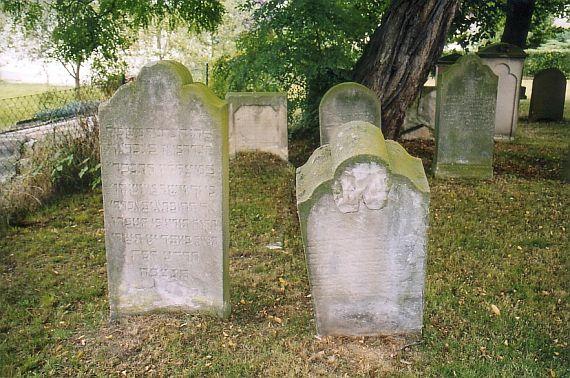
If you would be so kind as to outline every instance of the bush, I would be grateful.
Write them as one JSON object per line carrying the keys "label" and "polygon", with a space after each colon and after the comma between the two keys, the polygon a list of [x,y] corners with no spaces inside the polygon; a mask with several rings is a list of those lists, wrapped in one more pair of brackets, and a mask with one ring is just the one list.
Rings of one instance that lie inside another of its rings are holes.
{"label": "bush", "polygon": [[21,148],[21,157],[17,164],[17,175],[8,182],[0,184],[0,230],[4,225],[17,223],[24,215],[38,208],[57,194],[93,189],[101,184],[98,132],[97,118],[92,117],[93,123],[89,123],[84,120],[80,120],[80,129],[72,133],[64,131],[52,134],[29,145],[24,144]]}
{"label": "bush", "polygon": [[567,78],[570,77],[570,50],[554,51],[531,50],[527,50],[527,57],[524,64],[524,76],[533,76],[541,70],[548,68],[558,68],[565,74]]}

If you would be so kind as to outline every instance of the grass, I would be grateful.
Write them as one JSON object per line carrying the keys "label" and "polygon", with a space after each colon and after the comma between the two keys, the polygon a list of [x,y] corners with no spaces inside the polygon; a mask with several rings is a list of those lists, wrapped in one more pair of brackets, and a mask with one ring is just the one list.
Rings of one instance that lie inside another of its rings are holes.
{"label": "grass", "polygon": [[8,82],[0,81],[0,99],[10,98],[37,94],[49,91],[71,89],[70,87],[64,86],[57,86],[46,84],[18,83],[12,83]]}
{"label": "grass", "polygon": [[[214,375],[227,376],[250,375],[279,376],[283,375],[352,376],[385,375],[408,376],[570,376],[568,341],[570,318],[568,306],[568,230],[570,219],[570,186],[560,183],[560,164],[570,138],[570,124],[521,124],[515,143],[497,143],[495,178],[489,181],[441,180],[430,178],[431,196],[424,330],[421,342],[399,338],[315,338],[309,287],[294,201],[294,168],[267,154],[241,154],[230,166],[230,264],[232,315],[225,321],[201,314],[168,314],[130,317],[109,325],[101,193],[84,193],[63,197],[7,231],[0,244],[0,376],[25,375]],[[429,166],[434,144],[410,140],[405,146]],[[283,250],[271,250],[265,246],[276,241],[283,241]],[[302,161],[310,149],[300,147],[295,159]],[[494,304],[501,314],[491,311]]]}
{"label": "grass", "polygon": [[[69,103],[77,100],[76,93],[72,88],[66,87],[59,87],[42,84],[36,84],[8,83],[0,81],[0,132],[9,129],[18,122],[32,119],[39,112],[47,110],[59,108]],[[81,98],[85,100],[97,100],[103,98],[103,94],[99,90],[89,87],[84,87]]]}

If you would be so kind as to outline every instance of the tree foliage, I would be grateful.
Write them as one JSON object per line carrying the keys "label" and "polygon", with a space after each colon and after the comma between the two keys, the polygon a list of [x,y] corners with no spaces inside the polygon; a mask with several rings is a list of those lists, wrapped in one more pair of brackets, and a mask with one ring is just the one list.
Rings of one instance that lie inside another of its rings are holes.
{"label": "tree foliage", "polygon": [[223,12],[223,7],[219,0],[57,0],[50,1],[35,0],[0,0],[0,10],[10,14],[18,24],[43,41],[45,54],[50,58],[60,61],[75,79],[78,87],[80,67],[90,59],[99,70],[104,70],[120,61],[118,54],[132,42],[128,33],[135,29],[148,27],[153,20],[167,20],[171,28],[183,23],[188,29],[193,31],[212,30],[220,23]]}
{"label": "tree foliage", "polygon": [[[460,8],[455,17],[452,27],[451,41],[457,42],[463,47],[476,46],[481,43],[498,41],[505,25],[508,0],[463,0]],[[534,5],[529,35],[527,41],[527,47],[536,47],[558,33],[560,29],[552,25],[553,17],[568,17],[570,9],[567,0],[537,0]]]}
{"label": "tree foliage", "polygon": [[222,58],[217,64],[214,71],[215,89],[221,94],[229,90],[280,90],[289,92],[293,114],[298,114],[297,109],[315,109],[308,103],[318,100],[324,89],[328,89],[333,82],[347,78],[354,63],[360,54],[369,36],[378,25],[385,5],[385,0],[362,1],[358,0],[277,0],[269,1],[247,0],[243,8],[252,14],[250,30],[241,37],[237,43],[239,52],[235,56]]}

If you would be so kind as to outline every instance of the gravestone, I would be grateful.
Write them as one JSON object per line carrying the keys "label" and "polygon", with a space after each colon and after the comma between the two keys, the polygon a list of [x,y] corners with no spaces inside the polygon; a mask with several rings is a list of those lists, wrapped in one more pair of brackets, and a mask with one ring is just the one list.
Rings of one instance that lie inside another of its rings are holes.
{"label": "gravestone", "polygon": [[515,135],[518,122],[518,108],[524,61],[526,54],[523,49],[517,46],[505,43],[496,43],[488,46],[480,50],[477,54],[482,60],[498,77],[497,102],[495,117],[495,139],[500,140],[513,140]]}
{"label": "gravestone", "polygon": [[319,110],[320,136],[321,145],[329,143],[337,128],[347,122],[359,120],[368,122],[380,127],[381,123],[381,107],[379,99],[373,91],[360,84],[352,82],[345,82],[337,85],[328,90],[323,97],[320,103]]}
{"label": "gravestone", "polygon": [[436,130],[436,150],[433,165],[435,177],[455,177],[492,178],[493,172],[493,159],[496,97],[498,77],[475,55],[466,55],[441,74],[437,89]]}
{"label": "gravestone", "polygon": [[436,86],[440,76],[446,70],[454,64],[463,56],[462,54],[455,52],[454,52],[443,56],[439,58],[436,64]]}
{"label": "gravestone", "polygon": [[251,150],[273,153],[284,160],[288,160],[287,105],[287,95],[283,93],[261,92],[231,92],[226,95],[229,109],[229,148],[230,156],[234,156],[237,152]]}
{"label": "gravestone", "polygon": [[529,114],[529,120],[533,122],[538,121],[563,121],[564,112],[566,85],[566,78],[562,71],[556,68],[549,68],[539,71],[534,77],[532,87]]}
{"label": "gravestone", "polygon": [[161,61],[143,67],[135,82],[122,86],[109,101],[101,105],[99,110],[105,231],[111,317],[159,310],[206,311],[227,317],[229,311],[228,264],[228,157],[227,104],[218,98],[202,83],[193,83],[190,73],[182,64],[171,61]]}
{"label": "gravestone", "polygon": [[405,140],[421,139],[432,140],[433,138],[433,131],[435,127],[436,94],[436,87],[430,86],[423,86],[419,96],[406,112],[406,116],[403,123],[400,137]]}
{"label": "gravestone", "polygon": [[361,121],[354,121],[341,126],[329,143],[316,149],[305,165],[297,169],[296,180],[297,203],[309,275],[318,335],[354,336],[404,334],[418,334],[422,328],[423,299],[426,250],[426,235],[429,195],[429,188],[421,160],[410,156],[398,143],[383,138],[381,130],[375,125]]}

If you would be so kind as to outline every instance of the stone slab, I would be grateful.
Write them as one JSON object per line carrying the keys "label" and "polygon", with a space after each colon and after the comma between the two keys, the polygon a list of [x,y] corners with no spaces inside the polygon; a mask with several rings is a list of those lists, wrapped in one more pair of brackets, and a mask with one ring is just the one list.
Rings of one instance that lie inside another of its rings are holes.
{"label": "stone slab", "polygon": [[403,123],[402,130],[400,135],[401,139],[407,140],[420,139],[433,140],[433,135],[435,127],[436,101],[436,87],[432,86],[424,86],[418,97],[406,112],[406,116]]}
{"label": "stone slab", "polygon": [[179,63],[171,61],[161,61],[144,66],[135,81],[121,87],[109,101],[101,105],[99,109],[105,233],[111,317],[155,311],[208,311],[223,317],[229,315],[228,248],[228,127],[226,102],[219,99],[202,83],[193,83],[189,71]]}
{"label": "stone slab", "polygon": [[379,99],[373,91],[360,84],[352,82],[346,82],[334,86],[325,93],[320,103],[319,110],[320,136],[321,145],[327,144],[335,133],[337,128],[345,123],[358,120],[365,121],[380,127],[381,123],[381,107]]}
{"label": "stone slab", "polygon": [[498,43],[486,47],[480,50],[477,54],[482,60],[498,77],[497,102],[495,117],[495,139],[500,140],[513,140],[517,129],[519,112],[518,111],[519,100],[523,69],[524,59],[526,55],[520,47],[504,43]]}
{"label": "stone slab", "polygon": [[466,55],[442,73],[437,85],[436,134],[436,150],[433,165],[433,170],[436,177],[459,177],[489,179],[493,176],[493,160],[495,120],[495,111],[497,100],[497,93],[498,77],[475,55]]}
{"label": "stone slab", "polygon": [[563,72],[556,68],[550,68],[539,71],[533,79],[529,112],[529,119],[531,122],[540,121],[562,121],[564,116],[565,97],[566,87],[566,78]]}
{"label": "stone slab", "polygon": [[426,249],[426,240],[429,188],[421,160],[410,156],[397,142],[384,140],[381,130],[375,125],[360,120],[343,125],[327,144],[316,150],[305,165],[297,169],[296,182],[297,203],[308,268],[318,335],[366,336],[370,335],[419,334],[422,328],[423,301]]}
{"label": "stone slab", "polygon": [[230,156],[234,156],[239,151],[260,151],[274,154],[287,161],[288,155],[287,108],[287,93],[263,92],[231,92],[226,95],[229,112],[229,139]]}

